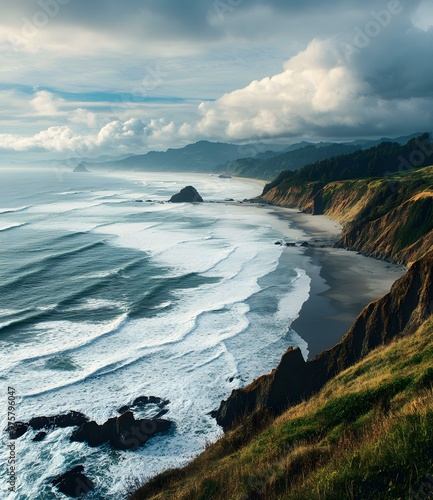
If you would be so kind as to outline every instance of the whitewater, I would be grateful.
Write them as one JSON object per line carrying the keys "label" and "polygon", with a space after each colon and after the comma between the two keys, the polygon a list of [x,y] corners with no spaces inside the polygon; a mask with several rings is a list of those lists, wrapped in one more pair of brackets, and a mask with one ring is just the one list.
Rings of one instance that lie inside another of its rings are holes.
{"label": "whitewater", "polygon": [[[263,185],[253,180],[223,179],[210,175],[154,173],[103,174],[9,169],[0,172],[0,382],[4,408],[0,413],[2,461],[7,458],[7,389],[12,386],[17,392],[17,420],[26,421],[33,417],[79,411],[100,423],[118,414],[117,409],[140,396],[156,396],[170,401],[166,418],[175,423],[170,432],[156,436],[136,452],[113,451],[68,441],[72,429],[55,429],[41,442],[33,442],[34,430],[17,439],[17,495],[0,490],[1,498],[38,499],[64,498],[50,483],[51,478],[81,463],[97,487],[87,498],[120,499],[136,477],[143,481],[168,468],[184,465],[223,433],[210,414],[235,388],[242,387],[275,367],[288,346],[299,346],[306,359],[309,347],[291,328],[310,292],[310,279],[303,268],[301,249],[295,265],[284,257],[284,248],[273,243],[282,239],[281,222],[272,214],[247,203],[226,202],[258,196]],[[186,185],[194,185],[205,200],[205,204],[171,204],[166,201]],[[306,236],[293,228],[290,234],[294,242]],[[1,468],[0,487],[6,488],[6,472]]]}

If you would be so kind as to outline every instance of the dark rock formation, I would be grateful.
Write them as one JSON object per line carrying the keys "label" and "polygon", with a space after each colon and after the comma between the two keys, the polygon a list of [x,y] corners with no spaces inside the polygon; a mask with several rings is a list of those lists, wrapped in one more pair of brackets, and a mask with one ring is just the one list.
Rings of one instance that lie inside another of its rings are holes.
{"label": "dark rock formation", "polygon": [[47,435],[47,432],[43,431],[37,433],[35,437],[32,440],[32,441],[37,442],[43,441]]}
{"label": "dark rock formation", "polygon": [[45,416],[32,418],[28,423],[22,422],[17,422],[14,426],[10,428],[9,433],[12,439],[17,439],[26,433],[29,428],[36,430],[59,428],[64,428],[78,426],[88,421],[88,418],[80,412],[70,411],[69,413],[50,417]]}
{"label": "dark rock formation", "polygon": [[[134,410],[135,409],[144,407],[150,404],[154,404],[158,406],[161,410],[167,406],[171,402],[161,398],[153,396],[140,396],[135,399],[131,404],[125,405],[121,407],[116,411],[121,414],[122,414],[130,410]],[[166,413],[169,411],[167,409]]]}
{"label": "dark rock formation", "polygon": [[44,428],[54,427],[53,426],[54,417],[50,418],[51,417],[35,417],[30,420],[28,424],[32,429],[36,430],[40,430]]}
{"label": "dark rock formation", "polygon": [[37,430],[53,428],[64,428],[82,425],[84,423],[88,421],[88,418],[83,414],[79,412],[72,411],[67,414],[50,417],[36,417],[31,419],[28,424],[32,429]]}
{"label": "dark rock formation", "polygon": [[80,465],[59,476],[55,477],[52,481],[52,483],[60,492],[69,497],[78,498],[92,490],[94,488],[94,484],[84,473],[84,467]]}
{"label": "dark rock formation", "polygon": [[89,420],[85,415],[79,412],[71,411],[69,413],[62,415],[57,416],[53,418],[54,427],[64,428],[69,427],[77,426],[81,425]]}
{"label": "dark rock formation", "polygon": [[72,171],[74,172],[81,173],[85,172],[89,172],[90,171],[86,168],[86,164],[83,162],[82,162]]}
{"label": "dark rock formation", "polygon": [[159,419],[167,414],[169,411],[168,409],[164,409],[162,410],[153,418],[158,419]]}
{"label": "dark rock formation", "polygon": [[120,416],[112,418],[100,425],[93,421],[84,423],[78,429],[74,431],[71,437],[71,441],[83,442],[87,442],[92,448],[107,443],[114,449],[121,450],[129,450],[134,451],[146,444],[149,438],[159,433],[169,430],[171,426],[171,422],[167,420],[157,419],[148,419],[136,420],[132,412],[129,411]]}
{"label": "dark rock formation", "polygon": [[354,324],[338,345],[307,362],[304,361],[299,349],[289,349],[284,355],[278,367],[269,374],[261,377],[245,388],[234,390],[228,400],[222,402],[215,415],[218,423],[226,430],[230,429],[254,412],[264,410],[277,416],[290,406],[298,403],[321,389],[331,378],[368,355],[371,350],[383,344],[387,344],[398,335],[413,333],[433,312],[433,252],[411,266],[407,274],[394,284],[389,294],[367,306],[361,313]]}
{"label": "dark rock formation", "polygon": [[8,430],[9,436],[11,440],[13,440],[17,439],[22,436],[26,433],[29,427],[28,423],[22,422],[16,422],[14,423],[9,425]]}
{"label": "dark rock formation", "polygon": [[183,189],[177,194],[173,196],[170,200],[170,202],[175,203],[187,203],[202,202],[204,201],[196,189],[192,186],[188,186]]}

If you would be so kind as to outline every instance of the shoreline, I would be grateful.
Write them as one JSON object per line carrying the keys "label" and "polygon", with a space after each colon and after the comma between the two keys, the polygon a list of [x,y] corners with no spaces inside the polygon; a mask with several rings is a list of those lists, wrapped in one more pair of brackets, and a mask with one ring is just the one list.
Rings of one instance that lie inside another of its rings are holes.
{"label": "shoreline", "polygon": [[405,267],[361,255],[356,252],[332,247],[341,234],[342,226],[336,221],[324,215],[315,216],[287,208],[266,206],[261,208],[276,216],[279,221],[276,226],[285,237],[287,242],[293,242],[290,232],[296,230],[302,233],[304,237],[296,239],[300,243],[307,242],[313,245],[302,249],[289,247],[285,250],[282,257],[304,268],[311,281],[310,295],[291,327],[309,346],[309,360],[338,344],[362,311],[368,304],[381,298],[389,292],[392,286],[406,271]]}

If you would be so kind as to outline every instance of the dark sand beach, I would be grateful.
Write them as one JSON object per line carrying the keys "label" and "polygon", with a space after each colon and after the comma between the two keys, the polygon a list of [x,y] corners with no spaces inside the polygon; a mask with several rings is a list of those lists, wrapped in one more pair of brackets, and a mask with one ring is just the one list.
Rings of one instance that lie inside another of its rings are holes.
{"label": "dark sand beach", "polygon": [[[332,248],[332,244],[337,240],[342,228],[338,222],[326,216],[315,216],[288,209],[274,207],[270,209],[279,217],[279,224],[301,231],[297,243],[306,241],[315,246],[303,249],[295,248],[287,248],[283,259],[298,260],[308,258],[307,274],[311,277],[311,288],[309,301],[305,302],[298,318],[291,326],[309,345],[309,359],[334,346],[349,329],[359,314],[366,305],[388,293],[393,283],[404,274],[405,268],[361,255],[355,252]],[[325,244],[327,248],[317,248]],[[287,241],[292,241],[288,235]]]}

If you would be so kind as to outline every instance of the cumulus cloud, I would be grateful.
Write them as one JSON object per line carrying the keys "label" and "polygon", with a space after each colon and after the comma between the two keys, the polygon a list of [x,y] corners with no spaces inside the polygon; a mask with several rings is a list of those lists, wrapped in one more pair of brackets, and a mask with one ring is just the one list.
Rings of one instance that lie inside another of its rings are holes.
{"label": "cumulus cloud", "polygon": [[31,100],[30,103],[36,113],[43,116],[53,116],[59,114],[59,105],[61,105],[62,101],[61,99],[57,98],[51,93],[47,91],[38,91]]}
{"label": "cumulus cloud", "polygon": [[[362,33],[362,45],[348,39],[352,45],[338,37],[313,40],[306,49],[288,60],[282,73],[256,81],[241,89],[226,94],[215,102],[200,104],[202,118],[197,125],[197,129],[203,136],[225,138],[239,141],[261,136],[276,137],[338,137],[369,136],[384,134],[401,134],[418,130],[431,130],[433,125],[433,71],[430,64],[426,64],[433,56],[433,30],[422,32],[410,28],[407,17],[392,20],[388,14],[386,27],[376,24],[375,38],[363,31],[368,24],[355,28],[354,34]],[[398,52],[394,47],[398,38],[399,42]],[[406,32],[401,31],[402,24],[406,27]],[[413,50],[416,46],[416,58]]]}
{"label": "cumulus cloud", "polygon": [[433,4],[429,1],[424,0],[421,3],[413,14],[412,19],[415,25],[424,31],[426,31],[433,27]]}
{"label": "cumulus cloud", "polygon": [[166,123],[161,120],[153,121],[147,125],[138,119],[131,119],[124,121],[116,120],[108,123],[95,133],[81,134],[76,132],[69,126],[55,126],[28,137],[11,134],[0,134],[0,150],[6,150],[19,152],[30,151],[47,151],[80,154],[95,154],[103,152],[130,152],[147,146],[150,138],[157,140],[159,135],[164,135],[176,132],[173,124]]}
{"label": "cumulus cloud", "polygon": [[97,126],[98,119],[96,114],[85,109],[81,108],[77,108],[75,111],[71,112],[69,117],[69,121],[73,123],[84,124],[89,128],[93,128]]}

